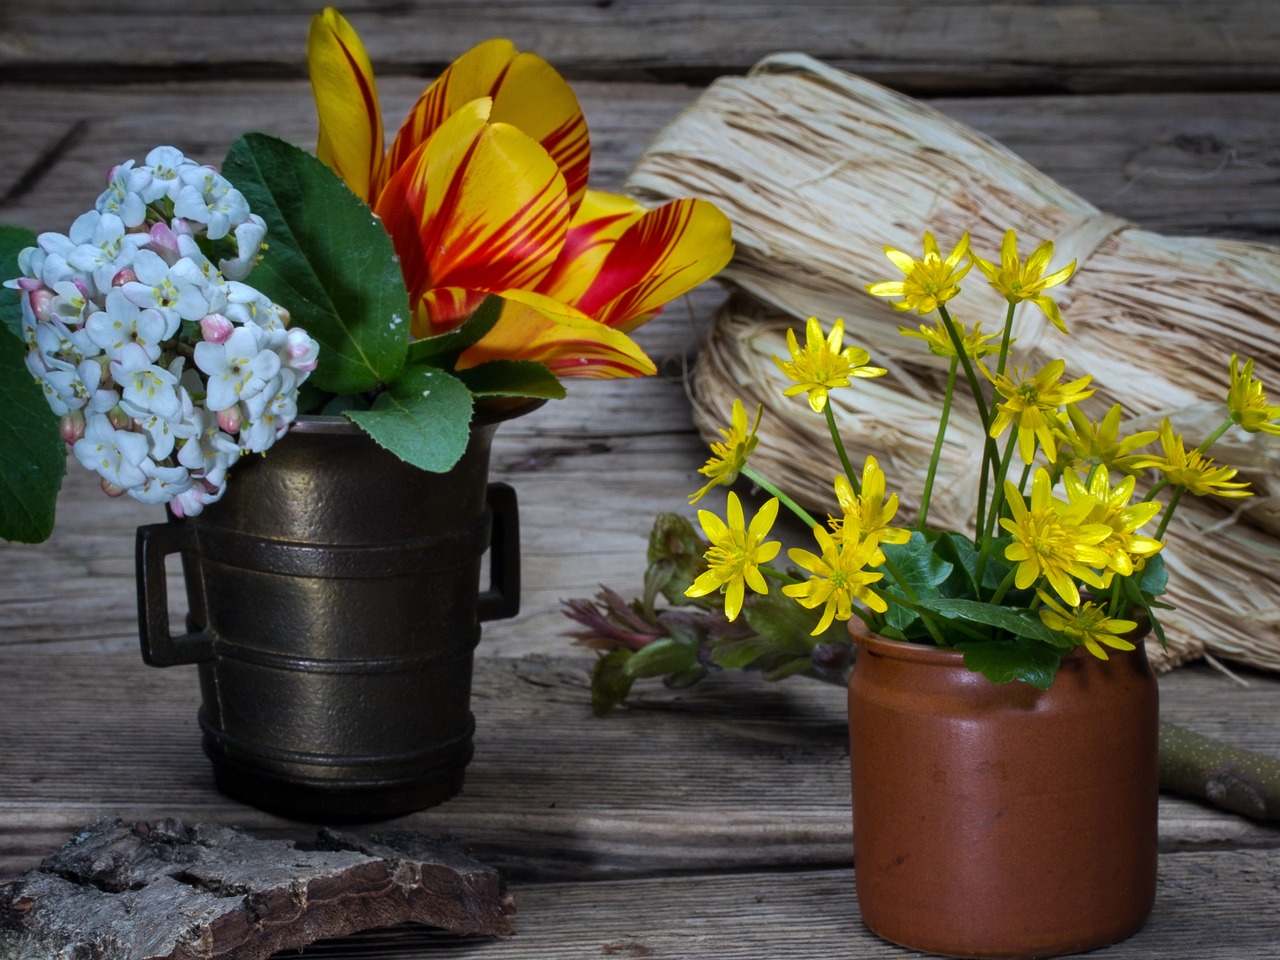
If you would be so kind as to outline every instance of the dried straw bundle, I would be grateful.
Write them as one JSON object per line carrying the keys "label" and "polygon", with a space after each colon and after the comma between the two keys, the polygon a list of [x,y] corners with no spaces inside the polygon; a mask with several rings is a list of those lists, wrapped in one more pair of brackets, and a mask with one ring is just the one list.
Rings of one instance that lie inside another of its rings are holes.
{"label": "dried straw bundle", "polygon": [[[822,422],[802,404],[778,401],[785,381],[771,357],[785,354],[784,329],[809,316],[845,319],[850,341],[866,346],[891,375],[833,395],[837,417],[856,454],[876,454],[908,512],[915,509],[933,439],[945,368],[913,339],[899,336],[898,324],[919,322],[864,293],[866,285],[894,274],[882,247],[918,251],[922,230],[932,230],[945,250],[969,230],[975,249],[996,255],[1004,229],[1014,226],[1026,247],[1048,237],[1057,243],[1052,269],[1077,258],[1077,276],[1054,291],[1072,335],[1063,338],[1032,305],[1020,308],[1013,362],[1034,368],[1061,356],[1069,378],[1091,373],[1097,393],[1087,411],[1096,419],[1116,400],[1138,424],[1169,414],[1192,446],[1222,419],[1228,378],[1226,360],[1232,353],[1255,357],[1255,373],[1275,391],[1280,383],[1280,250],[1253,243],[1156,235],[1101,212],[991,140],[920,103],[802,56],[789,53],[764,60],[747,78],[721,79],[657,138],[637,164],[628,186],[657,199],[692,194],[713,200],[734,222],[738,254],[724,276],[743,290],[723,308],[696,370],[696,416],[705,437],[716,437],[735,395],[769,409],[755,463],[813,507],[833,507],[830,483],[838,467]],[[1280,446],[1272,436],[1256,435],[1214,448],[1217,458],[1245,468],[1258,496],[1229,506],[1184,497],[1166,551],[1177,609],[1166,614],[1174,663],[1206,649],[1231,659],[1280,670]],[[930,514],[940,524],[964,526],[972,515],[981,433],[975,413],[956,409]],[[1005,303],[974,274],[959,302],[962,320],[995,326]]]}

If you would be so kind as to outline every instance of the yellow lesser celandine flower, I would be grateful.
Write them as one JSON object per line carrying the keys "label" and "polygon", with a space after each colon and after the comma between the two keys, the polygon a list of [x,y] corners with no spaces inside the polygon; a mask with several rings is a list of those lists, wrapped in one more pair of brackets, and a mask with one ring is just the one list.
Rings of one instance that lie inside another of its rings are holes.
{"label": "yellow lesser celandine flower", "polygon": [[[955,358],[957,354],[944,320],[939,318],[932,327],[922,323],[916,331],[902,325],[897,328],[902,336],[919,338],[925,342],[933,355],[944,358]],[[975,360],[990,354],[997,353],[1000,348],[998,341],[1000,333],[982,334],[980,320],[969,331],[963,324],[955,322],[965,354]]]}
{"label": "yellow lesser celandine flower", "polygon": [[1000,525],[1012,535],[1013,541],[1005,548],[1004,557],[1016,564],[1015,587],[1026,590],[1043,577],[1062,599],[1074,607],[1081,602],[1075,579],[1100,589],[1104,583],[1098,571],[1107,565],[1109,557],[1099,546],[1111,533],[1111,528],[1104,524],[1084,522],[1091,504],[1065,502],[1052,497],[1050,476],[1043,467],[1035,471],[1029,505],[1025,502],[1016,485],[1006,480],[1005,492],[1011,517],[1000,519]]}
{"label": "yellow lesser celandine flower", "polygon": [[875,537],[859,537],[852,526],[846,526],[837,539],[820,525],[814,525],[813,533],[822,552],[821,556],[804,549],[789,549],[788,556],[794,563],[813,574],[806,582],[784,586],[782,592],[810,610],[825,604],[822,616],[811,635],[818,636],[835,620],[847,621],[852,615],[852,604],[855,599],[876,612],[885,612],[888,604],[869,587],[883,578],[883,574],[865,569],[885,562]]}
{"label": "yellow lesser celandine flower", "polygon": [[1085,523],[1102,523],[1111,529],[1111,534],[1097,546],[1108,555],[1103,581],[1109,581],[1111,574],[1131,575],[1143,561],[1159,552],[1163,545],[1161,541],[1137,534],[1137,530],[1153,519],[1163,507],[1156,500],[1131,503],[1137,480],[1132,476],[1126,476],[1113,488],[1107,470],[1100,468],[1095,471],[1087,484],[1072,470],[1067,470],[1062,478],[1069,503],[1086,505]]}
{"label": "yellow lesser celandine flower", "polygon": [[1228,395],[1228,409],[1232,421],[1248,432],[1262,432],[1280,436],[1280,406],[1268,405],[1261,381],[1252,378],[1254,363],[1252,357],[1245,362],[1243,369],[1238,368],[1238,356],[1233,354],[1230,361],[1230,385]]}
{"label": "yellow lesser celandine flower", "polygon": [[893,494],[886,500],[886,485],[885,476],[874,456],[867,456],[860,483],[861,494],[856,493],[847,477],[842,474],[835,477],[834,488],[842,514],[840,518],[831,517],[829,524],[834,531],[842,530],[859,537],[874,537],[879,543],[898,544],[906,543],[910,538],[910,530],[887,526],[897,513],[899,502],[897,494]]}
{"label": "yellow lesser celandine flower", "polygon": [[1073,605],[1069,611],[1048,594],[1041,590],[1037,593],[1046,606],[1038,611],[1044,625],[1074,641],[1077,646],[1083,646],[1095,657],[1102,660],[1110,659],[1102,646],[1124,651],[1133,651],[1136,645],[1120,636],[1137,628],[1136,621],[1108,618],[1105,608],[1092,602]]}
{"label": "yellow lesser celandine flower", "polygon": [[779,505],[777,497],[766,501],[747,526],[740,501],[734,492],[730,492],[727,499],[726,516],[727,523],[710,511],[700,510],[698,514],[702,529],[711,544],[705,555],[708,567],[685,592],[690,597],[704,596],[718,590],[724,593],[725,616],[730,621],[736,619],[743,605],[746,586],[761,594],[768,593],[768,587],[758,567],[774,559],[782,545],[777,541],[763,542],[776,519]]}
{"label": "yellow lesser celandine flower", "polygon": [[994,374],[982,367],[1000,395],[1004,398],[990,427],[990,436],[997,438],[1012,424],[1016,425],[1020,454],[1024,463],[1029,464],[1033,461],[1037,440],[1051,462],[1057,459],[1056,433],[1062,429],[1058,410],[1091,396],[1094,391],[1083,389],[1092,380],[1089,375],[1065,384],[1058,384],[1065,370],[1065,362],[1060,359],[1051,362],[1031,378],[1027,378],[1024,370],[1016,380],[1008,374]]}
{"label": "yellow lesser celandine flower", "polygon": [[1133,475],[1141,471],[1143,462],[1150,458],[1133,452],[1158,438],[1157,431],[1141,431],[1121,439],[1119,433],[1122,406],[1114,404],[1100,422],[1092,423],[1077,405],[1067,406],[1068,424],[1060,424],[1059,436],[1064,443],[1054,464],[1061,469],[1076,465],[1086,472],[1093,467],[1102,467]]}
{"label": "yellow lesser celandine flower", "polygon": [[1142,461],[1142,466],[1154,468],[1163,474],[1169,484],[1185,488],[1189,492],[1198,496],[1214,495],[1225,498],[1242,498],[1252,496],[1248,482],[1233,481],[1239,470],[1223,465],[1215,465],[1214,460],[1205,456],[1197,450],[1186,451],[1182,435],[1175,435],[1169,418],[1164,418],[1159,429],[1159,437],[1163,453],[1163,457],[1151,457]]}
{"label": "yellow lesser celandine flower", "polygon": [[867,285],[868,292],[875,296],[898,299],[890,304],[897,311],[913,310],[922,315],[930,313],[940,305],[955,297],[960,291],[959,283],[971,268],[971,262],[961,263],[969,253],[969,233],[965,233],[952,251],[944,259],[932,233],[925,232],[923,238],[923,256],[917,259],[902,251],[885,246],[885,255],[905,275],[902,281],[885,281]]}
{"label": "yellow lesser celandine flower", "polygon": [[775,356],[774,361],[794,385],[783,391],[784,396],[793,396],[807,392],[810,405],[814,412],[822,412],[827,403],[829,389],[850,386],[850,378],[870,378],[884,375],[887,371],[883,368],[868,366],[870,355],[865,349],[855,346],[843,347],[844,325],[842,319],[837,319],[825,339],[818,320],[811,316],[806,323],[806,345],[801,349],[793,330],[787,329],[787,342],[791,359],[784,361]]}
{"label": "yellow lesser celandine flower", "polygon": [[698,472],[710,478],[709,482],[689,497],[689,504],[695,504],[716,485],[732,485],[758,443],[756,432],[760,422],[763,406],[758,406],[755,422],[749,427],[745,408],[740,399],[735,399],[732,408],[730,428],[718,430],[724,438],[723,442],[713,442],[710,446],[712,455]]}
{"label": "yellow lesser celandine flower", "polygon": [[1054,244],[1050,241],[1042,242],[1023,263],[1018,257],[1016,232],[1010,228],[1004,235],[1001,250],[1001,261],[998,266],[973,255],[972,260],[987,277],[992,287],[1011,304],[1026,301],[1036,304],[1062,333],[1068,333],[1056,302],[1042,291],[1055,286],[1067,280],[1075,271],[1076,261],[1048,275],[1043,274],[1053,254]]}

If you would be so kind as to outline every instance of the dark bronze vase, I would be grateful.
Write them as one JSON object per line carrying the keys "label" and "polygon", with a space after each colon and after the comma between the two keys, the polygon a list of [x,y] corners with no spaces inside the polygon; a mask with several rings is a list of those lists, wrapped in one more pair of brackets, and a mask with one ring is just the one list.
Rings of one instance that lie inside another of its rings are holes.
{"label": "dark bronze vase", "polygon": [[[530,407],[502,414],[477,414],[466,454],[448,474],[424,472],[399,460],[342,417],[304,417],[263,457],[246,457],[234,469],[225,497],[194,517],[138,529],[137,568],[142,656],[152,666],[198,663],[202,698],[199,721],[219,790],[237,800],[302,819],[377,819],[440,804],[460,790],[472,751],[474,720],[469,707],[473,656],[482,621],[515,616],[521,587],[516,492],[505,484],[487,482],[491,442],[498,424]],[[164,569],[165,556],[182,553],[191,633],[171,636]],[[482,556],[489,551],[489,586],[481,591]]]}
{"label": "dark bronze vase", "polygon": [[1153,906],[1156,885],[1158,689],[1141,642],[1132,653],[1113,652],[1106,663],[1079,649],[1064,659],[1053,686],[1045,692],[1020,682],[997,685],[966,669],[958,651],[883,639],[851,626],[859,651],[849,690],[855,872],[859,907],[867,927],[890,941],[924,951],[958,957],[1046,957],[1085,951],[1121,940],[1141,928]]}

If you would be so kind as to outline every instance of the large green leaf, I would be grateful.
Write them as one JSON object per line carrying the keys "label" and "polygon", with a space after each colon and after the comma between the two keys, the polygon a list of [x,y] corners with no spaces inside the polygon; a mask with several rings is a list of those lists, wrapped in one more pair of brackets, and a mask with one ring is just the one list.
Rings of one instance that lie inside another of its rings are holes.
{"label": "large green leaf", "polygon": [[[36,245],[36,235],[28,229],[14,225],[0,224],[0,283],[19,277],[17,262],[19,253],[25,248]],[[0,321],[19,341],[23,339],[21,323],[22,316],[18,291],[0,286]]]}
{"label": "large green leaf", "polygon": [[417,367],[408,369],[378,397],[370,410],[346,410],[345,415],[368,433],[374,440],[406,462],[431,472],[446,472],[454,466],[465,451],[469,440],[472,399],[466,387],[452,375],[438,369]]}
{"label": "large green leaf", "polygon": [[470,316],[458,326],[447,332],[415,341],[408,346],[409,362],[416,364],[430,363],[436,366],[451,368],[459,355],[467,348],[476,343],[495,326],[502,312],[504,301],[497,294],[486,297]]}
{"label": "large green leaf", "polygon": [[284,141],[254,132],[235,141],[221,170],[245,196],[254,212],[263,217],[268,227],[266,254],[248,282],[291,311],[294,321],[321,344],[320,362],[310,379],[319,389],[338,394],[366,392],[395,379],[404,365],[408,347],[410,312],[408,298],[391,240],[366,203],[354,195],[330,168],[304,151]]}
{"label": "large green leaf", "polygon": [[595,716],[602,716],[625,701],[635,678],[626,668],[634,652],[628,648],[621,647],[612,651],[597,661],[593,670],[591,690],[592,698],[592,711]]}
{"label": "large green leaf", "polygon": [[1042,641],[1053,646],[1071,646],[1069,642],[1043,624],[1035,613],[1026,609],[1000,606],[973,600],[945,598],[920,598],[917,603],[922,607],[949,619],[959,619],[1001,628],[1017,636]]}
{"label": "large green leaf", "polygon": [[624,672],[633,678],[650,677],[681,673],[697,665],[697,645],[667,637],[656,640],[643,647],[627,660],[623,667]]}
{"label": "large green leaf", "polygon": [[1042,644],[1014,640],[973,642],[962,644],[957,647],[964,653],[964,662],[967,668],[981,673],[991,682],[1000,684],[1019,679],[1040,689],[1049,689],[1056,674],[1061,658],[1055,650]]}
{"label": "large green leaf", "polygon": [[535,361],[499,359],[483,363],[456,373],[476,398],[489,397],[525,397],[541,399],[562,399],[566,393],[565,388],[548,367]]}
{"label": "large green leaf", "polygon": [[50,409],[41,390],[25,367],[25,343],[9,331],[6,326],[0,329],[0,408],[6,412],[0,421],[0,538],[34,544],[46,540],[53,530],[57,494],[65,471],[66,449],[59,432],[57,419]]}

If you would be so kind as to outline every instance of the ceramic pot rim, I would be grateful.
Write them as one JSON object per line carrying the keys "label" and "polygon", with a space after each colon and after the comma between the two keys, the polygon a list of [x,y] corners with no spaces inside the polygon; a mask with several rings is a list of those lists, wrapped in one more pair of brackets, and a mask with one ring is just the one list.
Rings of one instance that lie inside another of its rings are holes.
{"label": "ceramic pot rim", "polygon": [[[290,427],[288,432],[312,435],[343,435],[352,436],[365,432],[345,416],[335,415],[303,414],[298,417]],[[536,399],[512,407],[500,408],[487,407],[476,409],[472,421],[473,425],[486,426],[501,423],[533,411],[545,404],[546,400]]]}

